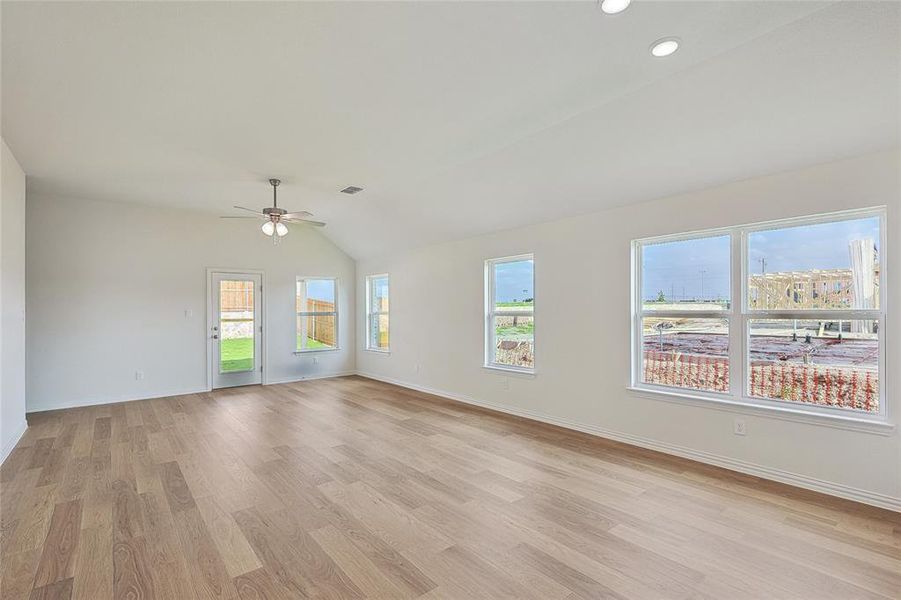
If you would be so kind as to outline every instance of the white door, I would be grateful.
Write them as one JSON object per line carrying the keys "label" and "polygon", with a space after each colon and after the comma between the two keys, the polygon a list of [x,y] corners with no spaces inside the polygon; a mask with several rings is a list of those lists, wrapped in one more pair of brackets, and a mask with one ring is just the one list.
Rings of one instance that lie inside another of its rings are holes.
{"label": "white door", "polygon": [[209,313],[211,317],[209,327],[211,371],[213,388],[229,387],[262,383],[262,287],[261,274],[212,272],[210,276],[210,302]]}

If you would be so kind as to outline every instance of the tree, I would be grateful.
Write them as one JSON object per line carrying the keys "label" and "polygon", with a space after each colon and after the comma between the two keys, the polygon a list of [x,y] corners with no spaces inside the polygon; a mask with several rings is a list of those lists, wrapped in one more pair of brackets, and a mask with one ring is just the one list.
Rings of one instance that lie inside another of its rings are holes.
{"label": "tree", "polygon": [[656,302],[661,303],[665,303],[666,299],[665,295],[662,289],[658,293],[658,298],[657,296]]}

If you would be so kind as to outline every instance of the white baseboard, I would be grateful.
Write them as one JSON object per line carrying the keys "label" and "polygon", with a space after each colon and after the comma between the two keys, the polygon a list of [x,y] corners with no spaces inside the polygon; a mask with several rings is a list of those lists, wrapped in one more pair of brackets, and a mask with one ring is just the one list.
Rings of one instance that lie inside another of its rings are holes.
{"label": "white baseboard", "polygon": [[594,426],[577,423],[544,414],[478,400],[468,397],[358,370],[357,375],[371,379],[438,396],[451,400],[529,419],[668,454],[762,478],[882,508],[901,513],[901,498],[880,494],[779,469],[764,466],[711,453]]}
{"label": "white baseboard", "polygon": [[24,418],[13,436],[2,448],[2,455],[0,455],[0,466],[4,462],[22,437],[27,429],[27,422]]}
{"label": "white baseboard", "polygon": [[193,394],[204,393],[209,391],[202,387],[192,388],[164,391],[159,391],[148,394],[144,394],[135,396],[111,397],[96,399],[79,399],[60,403],[49,406],[28,407],[26,411],[28,414],[53,410],[93,406],[160,398]]}
{"label": "white baseboard", "polygon": [[331,378],[355,375],[358,373],[354,370],[344,371],[302,376],[295,376],[273,380],[268,380],[264,385],[271,385],[297,382],[310,380]]}
{"label": "white baseboard", "polygon": [[[46,406],[27,407],[26,412],[30,414],[45,411],[111,404],[193,394],[210,392],[205,386],[196,388],[185,388],[181,389],[156,391],[151,393],[132,396],[98,398],[94,399],[78,399]],[[355,375],[356,371],[349,371],[333,372],[307,376],[291,377],[266,381],[265,385],[296,382],[306,380]]]}

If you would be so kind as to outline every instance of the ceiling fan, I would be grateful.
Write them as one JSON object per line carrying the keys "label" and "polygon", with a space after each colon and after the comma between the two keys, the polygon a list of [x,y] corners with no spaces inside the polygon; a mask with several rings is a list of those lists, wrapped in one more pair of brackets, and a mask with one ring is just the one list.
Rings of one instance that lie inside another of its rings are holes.
{"label": "ceiling fan", "polygon": [[234,208],[254,213],[256,217],[244,216],[224,216],[220,218],[233,219],[251,219],[256,218],[264,220],[261,227],[263,234],[273,238],[273,243],[277,244],[281,238],[288,234],[287,223],[300,223],[317,227],[323,227],[326,223],[310,220],[306,218],[313,216],[311,212],[303,211],[290,212],[277,206],[277,188],[281,182],[274,178],[268,180],[273,188],[273,206],[264,208],[260,211],[240,206],[234,206]]}

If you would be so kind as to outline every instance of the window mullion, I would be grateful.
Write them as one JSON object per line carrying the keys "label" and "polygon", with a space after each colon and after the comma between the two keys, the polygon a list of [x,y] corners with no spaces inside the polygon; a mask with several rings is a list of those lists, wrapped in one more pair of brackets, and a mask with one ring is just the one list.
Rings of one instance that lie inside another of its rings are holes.
{"label": "window mullion", "polygon": [[730,290],[732,297],[730,308],[731,317],[729,323],[729,359],[730,364],[729,393],[735,398],[740,398],[746,395],[747,339],[747,331],[745,323],[745,310],[747,299],[746,291],[747,239],[743,229],[733,229],[731,233],[731,273]]}

